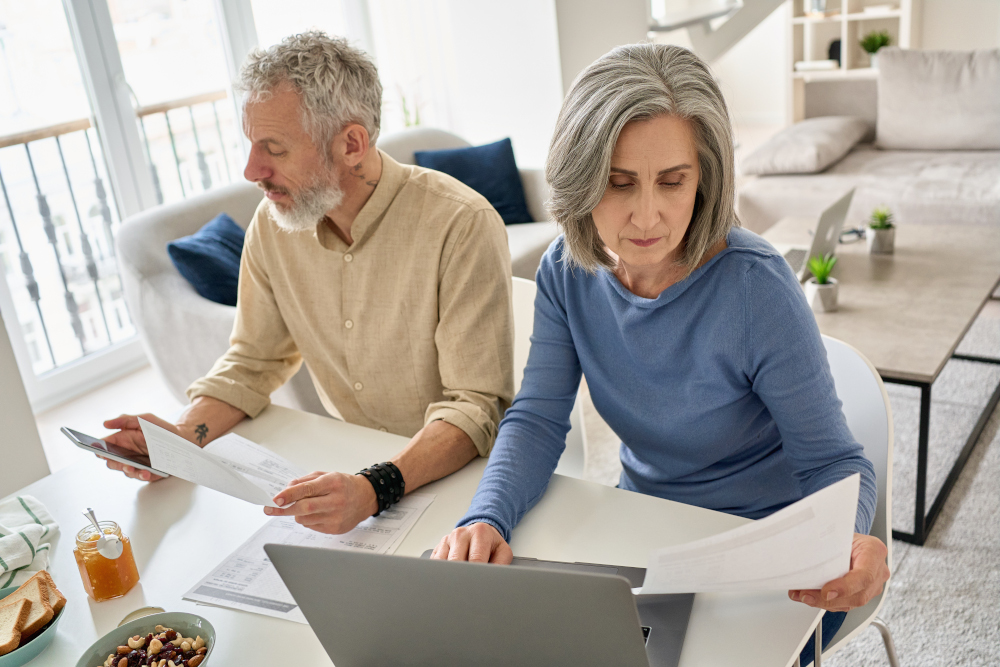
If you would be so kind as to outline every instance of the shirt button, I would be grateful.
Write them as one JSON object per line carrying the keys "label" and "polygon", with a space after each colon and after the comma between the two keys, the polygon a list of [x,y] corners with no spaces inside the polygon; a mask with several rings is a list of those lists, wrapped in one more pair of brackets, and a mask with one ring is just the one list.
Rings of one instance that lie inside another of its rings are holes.
{"label": "shirt button", "polygon": [[387,432],[387,429],[385,427],[381,427],[380,426],[379,431],[383,432]]}
{"label": "shirt button", "polygon": [[344,326],[348,329],[350,329],[354,327],[353,321],[349,319],[345,321]]}
{"label": "shirt button", "polygon": [[353,255],[350,253],[348,253],[343,256],[344,261],[350,263],[353,259]]}
{"label": "shirt button", "polygon": [[360,382],[356,382],[354,385],[354,389],[360,392],[363,388],[363,384]]}

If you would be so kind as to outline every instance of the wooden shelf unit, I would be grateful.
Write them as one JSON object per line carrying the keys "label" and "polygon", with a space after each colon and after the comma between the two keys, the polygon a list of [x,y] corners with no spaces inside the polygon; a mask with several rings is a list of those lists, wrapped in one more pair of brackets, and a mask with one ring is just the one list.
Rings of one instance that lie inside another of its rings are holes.
{"label": "wooden shelf unit", "polygon": [[[792,4],[787,70],[791,80],[791,93],[787,112],[789,124],[804,119],[806,83],[877,78],[877,70],[871,67],[869,55],[858,45],[861,38],[872,31],[887,30],[892,37],[892,44],[904,48],[919,48],[919,33],[921,0],[828,0],[826,15],[810,15],[805,12],[812,0],[789,0]],[[841,40],[840,68],[832,70],[795,71],[795,62],[827,60],[829,46],[836,38]],[[892,9],[880,11],[865,11],[866,7],[880,6],[890,4]]]}

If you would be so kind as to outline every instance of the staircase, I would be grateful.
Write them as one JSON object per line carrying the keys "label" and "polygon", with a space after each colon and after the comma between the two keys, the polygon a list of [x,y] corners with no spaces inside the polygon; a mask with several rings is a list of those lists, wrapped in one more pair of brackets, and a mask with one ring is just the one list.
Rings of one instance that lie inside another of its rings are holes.
{"label": "staircase", "polygon": [[686,29],[694,51],[705,61],[711,63],[725,53],[742,39],[786,0],[654,0],[652,4],[650,32],[669,32],[681,29]]}

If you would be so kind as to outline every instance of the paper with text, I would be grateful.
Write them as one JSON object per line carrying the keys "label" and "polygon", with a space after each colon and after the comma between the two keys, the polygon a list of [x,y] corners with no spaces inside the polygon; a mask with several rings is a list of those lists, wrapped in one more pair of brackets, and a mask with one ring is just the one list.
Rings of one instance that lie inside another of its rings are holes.
{"label": "paper with text", "polygon": [[377,517],[368,518],[351,531],[342,535],[329,535],[316,532],[295,522],[293,517],[277,517],[269,521],[239,548],[184,595],[184,599],[204,604],[237,609],[303,623],[307,621],[263,550],[264,544],[283,544],[334,549],[349,549],[381,554],[393,553],[422,514],[435,498],[433,494],[415,493],[407,496]]}
{"label": "paper with text", "polygon": [[643,588],[633,590],[638,594],[649,594],[818,589],[831,580],[841,577],[849,571],[860,482],[860,474],[854,474],[800,500],[767,517],[729,531],[696,541],[654,551],[650,555]]}
{"label": "paper with text", "polygon": [[223,436],[203,449],[174,433],[140,418],[140,425],[146,441],[152,467],[184,480],[210,488],[257,505],[277,507],[272,499],[275,494],[285,488],[292,479],[304,475],[305,471],[266,449],[234,434]]}

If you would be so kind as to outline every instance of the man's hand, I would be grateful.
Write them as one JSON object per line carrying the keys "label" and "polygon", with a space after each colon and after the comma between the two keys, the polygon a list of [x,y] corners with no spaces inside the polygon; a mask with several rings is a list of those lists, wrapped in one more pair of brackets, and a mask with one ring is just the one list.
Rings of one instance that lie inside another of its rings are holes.
{"label": "man's hand", "polygon": [[810,606],[832,611],[847,611],[864,605],[881,592],[890,575],[889,569],[886,563],[887,548],[878,538],[856,533],[853,540],[850,569],[848,573],[840,578],[829,582],[819,590],[791,590],[788,595],[792,600],[799,601]]}
{"label": "man's hand", "polygon": [[468,526],[457,528],[448,535],[444,536],[433,552],[431,558],[436,559],[459,560],[463,561],[502,564],[511,564],[513,557],[512,550],[496,528],[486,523],[474,523]]}
{"label": "man's hand", "polygon": [[274,516],[294,516],[296,521],[304,526],[323,533],[342,534],[349,531],[378,510],[378,503],[372,484],[363,476],[336,472],[330,473],[315,472],[294,480],[274,498],[275,503],[285,507],[281,508],[265,507],[265,513]]}
{"label": "man's hand", "polygon": [[[147,445],[139,424],[139,418],[175,433],[181,434],[177,427],[151,414],[133,415],[122,415],[117,418],[105,421],[102,426],[109,429],[119,429],[117,432],[105,437],[105,442],[141,455],[148,455]],[[162,478],[147,471],[138,469],[132,466],[106,459],[108,468],[124,472],[128,477],[145,481],[156,481]]]}

